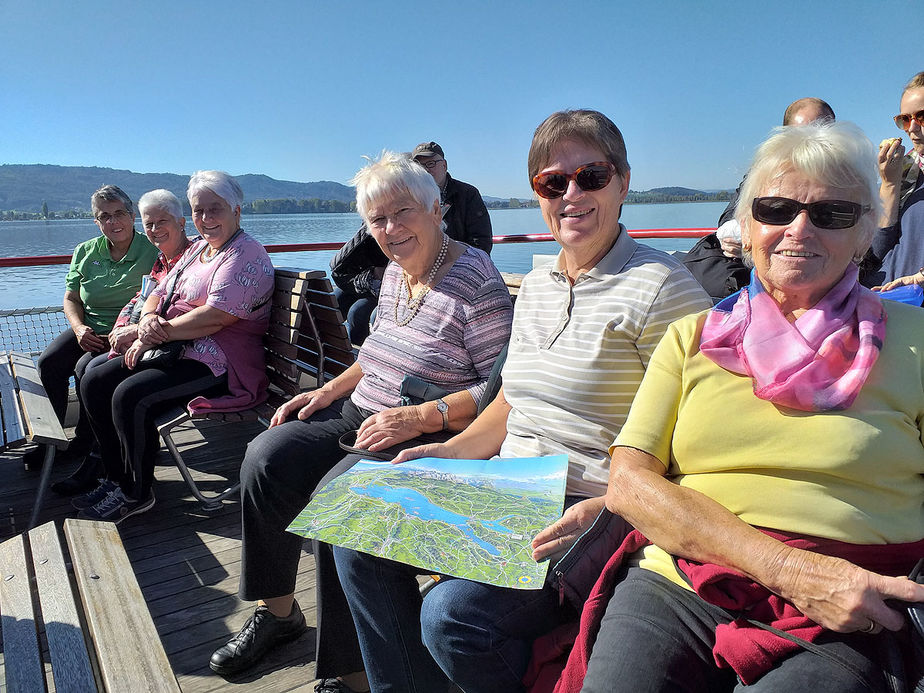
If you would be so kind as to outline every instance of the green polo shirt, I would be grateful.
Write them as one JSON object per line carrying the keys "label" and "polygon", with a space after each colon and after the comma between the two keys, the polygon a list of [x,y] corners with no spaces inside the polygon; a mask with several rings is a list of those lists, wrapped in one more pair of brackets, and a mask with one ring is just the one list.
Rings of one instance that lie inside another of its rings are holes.
{"label": "green polo shirt", "polygon": [[84,322],[100,335],[109,332],[120,311],[139,290],[143,275],[150,272],[158,253],[157,248],[151,244],[145,236],[136,232],[126,255],[119,261],[112,261],[107,239],[101,235],[80,244],[75,248],[65,282],[67,290],[78,292],[84,306]]}

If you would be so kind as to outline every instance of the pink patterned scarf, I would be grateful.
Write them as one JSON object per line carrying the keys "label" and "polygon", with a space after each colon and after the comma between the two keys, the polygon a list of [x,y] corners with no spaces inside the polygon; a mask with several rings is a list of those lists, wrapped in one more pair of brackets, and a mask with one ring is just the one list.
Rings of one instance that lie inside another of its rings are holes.
{"label": "pink patterned scarf", "polygon": [[843,410],[851,406],[877,359],[882,346],[887,318],[880,297],[857,283],[858,267],[851,263],[841,280],[814,306],[792,323],[785,318],[778,304],[764,289],[756,274],[752,270],[750,286],[720,302],[706,317],[699,349],[709,359],[726,370],[751,377],[755,396],[775,404],[805,411]]}

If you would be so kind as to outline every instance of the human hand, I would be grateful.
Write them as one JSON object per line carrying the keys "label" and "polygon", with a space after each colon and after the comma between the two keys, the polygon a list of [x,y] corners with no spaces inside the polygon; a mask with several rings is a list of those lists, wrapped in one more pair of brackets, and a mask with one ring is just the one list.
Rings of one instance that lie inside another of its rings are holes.
{"label": "human hand", "polygon": [[604,506],[604,496],[582,500],[566,510],[560,519],[539,532],[532,541],[532,558],[537,562],[547,558],[558,557],[564,554],[592,524]]}
{"label": "human hand", "polygon": [[124,355],[124,364],[129,370],[133,370],[137,365],[145,352],[151,350],[156,345],[143,343],[140,339],[136,339],[126,351]]}
{"label": "human hand", "polygon": [[902,176],[903,164],[903,159],[905,151],[901,138],[889,138],[880,143],[878,155],[878,163],[880,176],[883,182],[895,186],[899,185]]}
{"label": "human hand", "polygon": [[138,333],[136,337],[148,345],[157,345],[170,340],[167,330],[169,326],[168,321],[162,317],[154,313],[148,313],[139,321],[137,329]]}
{"label": "human hand", "polygon": [[448,443],[431,443],[417,446],[403,450],[392,460],[392,464],[397,464],[415,459],[427,457],[431,457],[443,459],[454,459],[459,457]]}
{"label": "human hand", "polygon": [[124,354],[131,345],[137,338],[137,334],[138,330],[137,325],[127,325],[113,329],[108,336],[108,341],[111,349],[117,353]]}
{"label": "human hand", "polygon": [[98,352],[106,349],[106,341],[94,332],[92,328],[84,324],[74,329],[75,336],[81,349],[86,352]]}
{"label": "human hand", "polygon": [[924,286],[924,272],[920,271],[912,275],[907,275],[899,278],[880,286],[873,287],[872,291],[888,291],[904,285],[918,284]]}
{"label": "human hand", "polygon": [[789,552],[784,559],[780,571],[779,594],[792,603],[805,615],[823,627],[841,633],[858,631],[873,634],[885,629],[896,631],[901,629],[905,622],[904,615],[886,604],[885,599],[895,599],[911,603],[924,602],[924,586],[903,577],[891,577],[865,570],[845,560],[816,553],[787,547]]}
{"label": "human hand", "polygon": [[357,431],[355,447],[372,451],[377,451],[385,449],[412,439],[424,433],[424,418],[421,405],[414,405],[391,408],[384,410],[373,415],[364,420]]}
{"label": "human hand", "polygon": [[274,414],[270,421],[270,428],[280,425],[286,421],[292,413],[297,411],[297,419],[306,420],[314,413],[323,409],[332,404],[335,398],[327,391],[321,388],[296,395],[279,407]]}

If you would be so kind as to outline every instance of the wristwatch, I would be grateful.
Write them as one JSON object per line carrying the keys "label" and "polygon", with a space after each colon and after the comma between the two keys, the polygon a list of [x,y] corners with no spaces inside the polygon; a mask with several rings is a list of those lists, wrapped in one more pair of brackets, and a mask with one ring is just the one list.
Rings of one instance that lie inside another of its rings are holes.
{"label": "wristwatch", "polygon": [[449,421],[448,415],[449,405],[441,398],[435,399],[437,410],[441,413],[443,422],[442,429],[444,431],[448,429]]}

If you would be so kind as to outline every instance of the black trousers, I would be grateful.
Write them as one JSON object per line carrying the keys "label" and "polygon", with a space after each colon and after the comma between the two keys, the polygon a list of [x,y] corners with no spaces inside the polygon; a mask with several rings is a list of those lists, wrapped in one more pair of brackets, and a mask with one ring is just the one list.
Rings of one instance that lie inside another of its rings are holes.
{"label": "black trousers", "polygon": [[130,370],[124,367],[124,358],[120,356],[86,370],[80,384],[80,391],[92,429],[98,442],[107,477],[120,485],[127,496],[140,500],[148,497],[154,477],[154,457],[161,444],[154,423],[157,416],[177,404],[184,405],[196,395],[217,396],[227,393],[226,375],[214,376],[206,364],[183,357],[167,369],[141,368]]}
{"label": "black trousers", "polygon": [[100,352],[87,352],[81,349],[73,329],[67,329],[50,342],[39,357],[37,364],[38,373],[57,418],[63,426],[67,408],[69,378],[74,375],[79,405],[79,416],[71,446],[76,447],[75,452],[89,451],[93,441],[92,433],[80,393],[80,383],[87,366],[94,357],[98,356]]}

